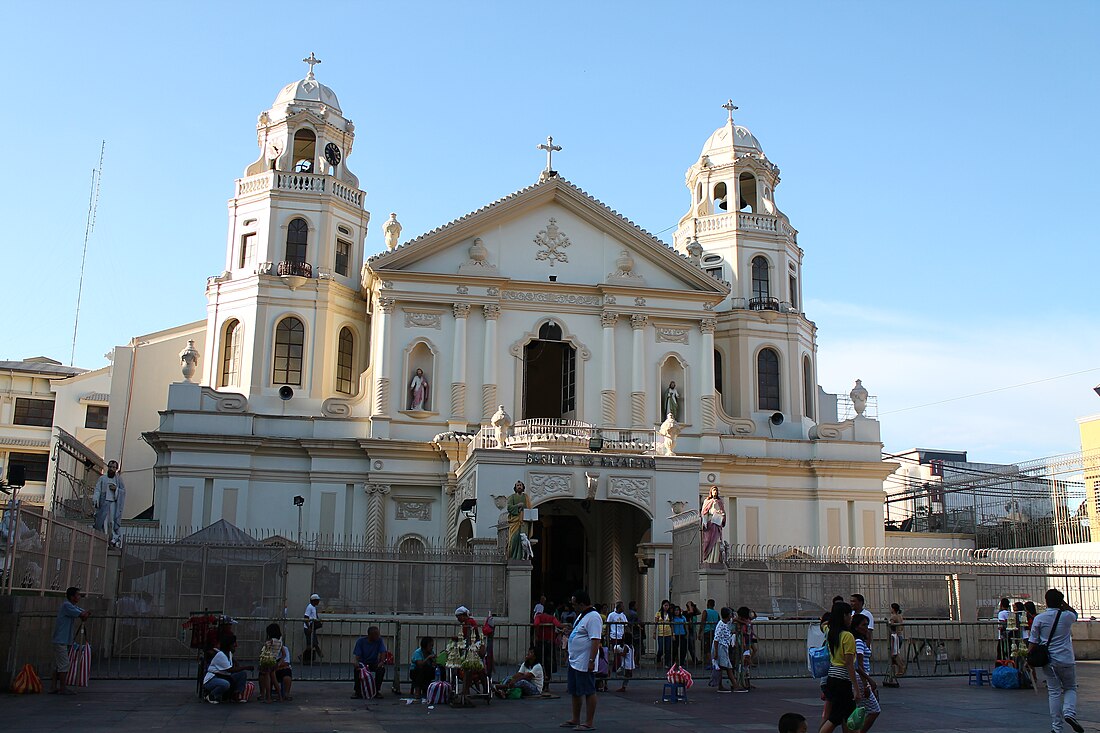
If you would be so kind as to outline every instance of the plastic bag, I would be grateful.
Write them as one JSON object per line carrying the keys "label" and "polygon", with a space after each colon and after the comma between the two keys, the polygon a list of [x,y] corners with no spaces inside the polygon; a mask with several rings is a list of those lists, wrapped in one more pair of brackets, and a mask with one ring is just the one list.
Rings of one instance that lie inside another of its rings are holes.
{"label": "plastic bag", "polygon": [[1017,670],[1011,666],[1002,666],[994,669],[991,678],[991,683],[993,687],[1001,689],[1019,689],[1019,682]]}
{"label": "plastic bag", "polygon": [[857,704],[853,711],[849,716],[846,722],[847,729],[855,731],[862,730],[866,717],[866,708],[862,705]]}
{"label": "plastic bag", "polygon": [[15,678],[11,686],[11,691],[16,694],[37,694],[42,692],[42,686],[41,681],[34,667],[30,664],[25,664]]}
{"label": "plastic bag", "polygon": [[829,650],[824,646],[812,648],[808,652],[808,667],[813,678],[818,679],[822,679],[828,676],[829,667],[831,666],[831,662]]}

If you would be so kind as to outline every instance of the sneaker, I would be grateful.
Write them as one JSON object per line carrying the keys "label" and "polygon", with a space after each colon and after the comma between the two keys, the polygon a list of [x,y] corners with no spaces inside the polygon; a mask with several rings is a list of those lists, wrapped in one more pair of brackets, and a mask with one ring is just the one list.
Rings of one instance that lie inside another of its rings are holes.
{"label": "sneaker", "polygon": [[734,692],[730,689],[719,689],[717,692],[721,694],[726,693],[730,693]]}
{"label": "sneaker", "polygon": [[206,695],[205,699],[208,703],[213,704],[219,704],[220,700],[216,699],[211,692],[211,694]]}
{"label": "sneaker", "polygon": [[1064,716],[1064,722],[1068,724],[1076,733],[1083,733],[1084,729],[1074,716]]}
{"label": "sneaker", "polygon": [[734,690],[734,692],[739,693],[748,693],[750,689],[746,688],[742,688],[744,687]]}

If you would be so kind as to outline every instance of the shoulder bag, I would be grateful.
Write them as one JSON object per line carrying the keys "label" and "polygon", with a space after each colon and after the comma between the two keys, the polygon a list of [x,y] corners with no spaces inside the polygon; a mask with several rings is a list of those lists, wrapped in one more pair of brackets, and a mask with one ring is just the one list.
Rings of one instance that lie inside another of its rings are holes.
{"label": "shoulder bag", "polygon": [[1059,609],[1046,641],[1035,644],[1027,653],[1027,663],[1034,668],[1044,667],[1050,664],[1049,645],[1052,639],[1063,611]]}

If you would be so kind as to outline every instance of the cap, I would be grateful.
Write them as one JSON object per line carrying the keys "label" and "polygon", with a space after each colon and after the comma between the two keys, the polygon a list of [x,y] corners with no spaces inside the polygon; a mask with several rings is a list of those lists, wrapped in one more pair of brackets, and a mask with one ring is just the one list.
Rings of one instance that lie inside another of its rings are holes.
{"label": "cap", "polygon": [[310,596],[310,601],[317,600],[321,600],[321,597],[317,594],[315,593]]}
{"label": "cap", "polygon": [[464,614],[469,614],[470,612],[468,608],[464,606],[460,606],[454,610],[454,614],[456,616]]}

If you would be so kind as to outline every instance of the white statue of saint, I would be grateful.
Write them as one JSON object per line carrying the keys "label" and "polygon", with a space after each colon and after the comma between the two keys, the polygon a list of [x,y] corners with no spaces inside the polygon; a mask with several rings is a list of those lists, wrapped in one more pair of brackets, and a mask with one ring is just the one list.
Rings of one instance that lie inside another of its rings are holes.
{"label": "white statue of saint", "polygon": [[673,416],[676,420],[680,420],[680,394],[675,381],[670,381],[664,395],[664,412]]}
{"label": "white statue of saint", "polygon": [[675,455],[675,443],[682,429],[670,411],[665,420],[658,428],[658,433],[665,438],[664,451],[665,455]]}
{"label": "white statue of saint", "polygon": [[409,410],[416,411],[428,410],[430,405],[430,385],[428,380],[421,368],[417,368],[410,382],[409,389]]}
{"label": "white statue of saint", "polygon": [[496,430],[496,438],[498,446],[502,448],[507,447],[506,443],[511,431],[512,424],[512,419],[505,410],[503,405],[499,405],[498,409],[490,419],[490,423]]}
{"label": "white statue of saint", "polygon": [[598,487],[600,473],[595,473],[585,472],[586,486],[586,496],[587,500],[591,501],[595,499]]}

